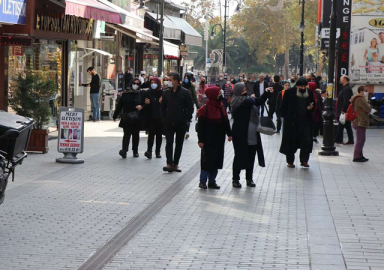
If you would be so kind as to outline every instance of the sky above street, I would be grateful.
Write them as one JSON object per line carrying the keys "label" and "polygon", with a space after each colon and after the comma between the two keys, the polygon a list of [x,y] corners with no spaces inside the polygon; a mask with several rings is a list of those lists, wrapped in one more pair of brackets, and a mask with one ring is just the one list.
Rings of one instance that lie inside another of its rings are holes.
{"label": "sky above street", "polygon": [[[231,16],[236,12],[234,12],[238,4],[236,0],[229,0],[229,16]],[[174,3],[181,5],[183,5],[183,3],[189,3],[192,1],[188,0],[173,0]],[[224,16],[224,0],[221,0],[222,12],[222,16]],[[219,16],[220,14],[220,12],[218,8],[217,10],[213,11],[213,13],[214,15]],[[213,0],[216,1],[221,1],[219,0]]]}

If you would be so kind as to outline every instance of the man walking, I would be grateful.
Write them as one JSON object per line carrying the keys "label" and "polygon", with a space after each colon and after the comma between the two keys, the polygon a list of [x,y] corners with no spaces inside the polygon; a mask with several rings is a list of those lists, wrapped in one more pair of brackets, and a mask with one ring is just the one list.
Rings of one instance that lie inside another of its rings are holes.
{"label": "man walking", "polygon": [[99,121],[101,120],[100,115],[99,97],[99,93],[101,85],[101,78],[96,72],[94,68],[95,67],[90,67],[86,70],[92,77],[91,82],[88,84],[80,84],[80,86],[89,87],[90,87],[90,98],[91,102],[92,116],[93,122]]}
{"label": "man walking", "polygon": [[128,67],[127,71],[124,76],[125,86],[126,87],[122,90],[129,89],[127,88],[131,87],[132,82],[134,77],[133,76],[133,71],[132,67]]}
{"label": "man walking", "polygon": [[369,125],[369,115],[371,111],[371,107],[366,100],[365,97],[368,93],[364,86],[360,86],[356,95],[352,97],[351,101],[353,105],[354,114],[358,117],[351,123],[356,132],[356,145],[355,143],[353,162],[366,162],[369,160],[363,156],[363,149],[366,139],[366,130]]}
{"label": "man walking", "polygon": [[[352,89],[349,84],[349,80],[350,80],[348,76],[342,76],[340,80],[340,83],[344,86],[338,95],[337,104],[337,108],[338,114],[339,116],[346,113],[351,99],[353,95],[353,93]],[[343,144],[343,135],[344,129],[344,127],[347,131],[348,137],[348,141],[343,145],[352,145],[354,144],[354,140],[353,133],[350,121],[345,121],[345,124],[343,124],[339,123],[337,133],[335,140],[335,143],[339,144]]]}
{"label": "man walking", "polygon": [[254,94],[254,87],[256,82],[255,81],[255,76],[252,74],[245,83],[245,84],[247,91],[247,95],[250,96],[253,94]]}
{"label": "man walking", "polygon": [[300,149],[300,158],[301,166],[307,168],[309,167],[308,162],[313,147],[312,132],[313,132],[312,125],[312,115],[314,107],[314,98],[312,90],[307,88],[308,83],[305,77],[301,77],[296,83],[296,86],[285,91],[280,110],[281,110],[281,115],[284,119],[283,136],[280,151],[280,153],[285,154],[288,168],[295,168],[294,162],[297,149]]}
{"label": "man walking", "polygon": [[[280,83],[280,76],[276,75],[274,77],[273,92],[271,95],[270,99],[268,101],[269,108],[268,117],[272,119],[273,121],[273,115],[275,114],[276,110],[277,98],[279,94],[283,89],[283,87]],[[281,120],[278,116],[277,118],[277,129],[278,131],[281,130]]]}
{"label": "man walking", "polygon": [[[264,76],[263,74],[259,74],[259,81],[256,82],[254,86],[253,93],[254,93],[256,97],[260,97],[265,91],[268,87],[268,83],[265,81]],[[260,111],[260,107],[258,107],[259,112],[259,116],[264,116],[264,106],[262,106],[261,109],[261,114]]]}
{"label": "man walking", "polygon": [[[170,88],[164,91],[161,106],[161,110],[163,126],[166,138],[166,148],[167,166],[163,167],[163,171],[170,172],[181,172],[178,166],[181,155],[185,135],[187,128],[187,123],[191,121],[193,112],[194,110],[192,97],[189,91],[180,85],[180,75],[177,73],[170,73],[169,78],[169,82]],[[175,145],[176,143],[174,154],[173,151],[173,146],[174,140],[176,140]]]}

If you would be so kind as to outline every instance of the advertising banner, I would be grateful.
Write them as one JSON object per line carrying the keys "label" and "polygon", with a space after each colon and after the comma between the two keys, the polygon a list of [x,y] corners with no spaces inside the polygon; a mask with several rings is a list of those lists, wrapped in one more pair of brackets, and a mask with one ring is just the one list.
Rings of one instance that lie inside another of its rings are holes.
{"label": "advertising banner", "polygon": [[19,24],[25,24],[26,22],[26,6],[27,0],[0,0],[0,23]]}
{"label": "advertising banner", "polygon": [[59,119],[58,147],[58,152],[63,153],[83,153],[84,117],[84,109],[73,108],[61,107],[59,113],[60,118]]}
{"label": "advertising banner", "polygon": [[384,83],[384,7],[381,0],[371,0],[369,1],[353,1],[350,38],[350,53],[349,62],[351,78],[354,83],[369,84],[377,84]]}

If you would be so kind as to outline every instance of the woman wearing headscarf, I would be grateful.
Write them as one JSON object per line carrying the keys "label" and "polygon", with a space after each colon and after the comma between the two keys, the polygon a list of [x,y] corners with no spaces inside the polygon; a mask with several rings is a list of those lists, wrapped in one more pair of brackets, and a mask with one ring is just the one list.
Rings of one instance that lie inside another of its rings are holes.
{"label": "woman wearing headscarf", "polygon": [[[193,101],[198,111],[199,107],[200,108],[197,97],[196,92],[195,85],[192,81],[192,77],[191,74],[185,74],[184,79],[182,83],[182,87],[190,91]],[[189,133],[190,123],[188,123],[187,130],[185,137],[185,139],[188,139],[189,137]]]}
{"label": "woman wearing headscarf", "polygon": [[[221,189],[216,183],[216,177],[218,173],[218,169],[222,169],[223,167],[224,154],[225,136],[228,135],[228,141],[232,141],[232,134],[227,114],[222,104],[221,88],[215,86],[207,88],[206,93],[208,100],[205,105],[202,106],[198,113],[198,144],[201,149],[201,168],[199,188],[204,189],[210,188],[211,189]],[[208,187],[207,184],[207,179],[208,181]]]}
{"label": "woman wearing headscarf", "polygon": [[198,94],[198,102],[200,107],[204,104],[206,100],[206,96],[205,93],[208,87],[206,83],[206,81],[205,77],[201,77],[199,86],[197,96]]}
{"label": "woman wearing headscarf", "polygon": [[[127,157],[126,153],[127,153],[131,136],[132,136],[132,148],[134,157],[139,157],[138,151],[139,141],[140,124],[139,117],[139,112],[143,109],[144,101],[144,93],[140,89],[141,83],[139,78],[135,78],[132,82],[131,86],[123,92],[113,116],[113,119],[115,122],[122,109],[123,111],[123,116],[119,124],[119,127],[123,128],[124,134],[122,144],[122,150],[119,151],[119,155],[124,159]],[[126,117],[129,115],[131,117]]]}
{"label": "woman wearing headscarf", "polygon": [[146,117],[148,130],[147,150],[144,155],[149,159],[153,158],[152,157],[152,151],[154,140],[156,135],[156,151],[155,149],[156,158],[161,158],[160,152],[162,141],[162,133],[161,110],[161,106],[162,96],[163,92],[160,79],[156,77],[152,77],[150,84],[150,88],[147,92],[145,97],[149,99],[149,104],[144,105],[147,113]]}
{"label": "woman wearing headscarf", "polygon": [[234,87],[232,100],[231,103],[232,117],[234,120],[232,127],[233,141],[234,150],[235,154],[233,164],[233,187],[237,188],[241,188],[240,179],[240,173],[242,169],[246,169],[246,178],[247,186],[252,187],[256,186],[253,180],[253,172],[256,153],[258,154],[259,167],[265,167],[265,163],[261,138],[260,134],[257,132],[257,128],[259,121],[258,111],[257,106],[264,106],[264,104],[270,95],[270,92],[266,91],[259,97],[257,99],[254,94],[249,97],[247,95],[247,89],[243,83],[236,83]]}

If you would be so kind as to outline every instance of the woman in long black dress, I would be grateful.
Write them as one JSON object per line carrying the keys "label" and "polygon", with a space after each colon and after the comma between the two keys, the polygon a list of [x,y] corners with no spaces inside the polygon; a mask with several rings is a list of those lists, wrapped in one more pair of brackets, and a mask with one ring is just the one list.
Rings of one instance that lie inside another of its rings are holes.
{"label": "woman in long black dress", "polygon": [[[228,141],[232,141],[232,137],[231,130],[227,114],[223,106],[222,101],[221,89],[215,86],[207,88],[205,93],[208,99],[205,105],[202,106],[198,112],[198,144],[201,149],[201,171],[199,188],[205,189],[209,188],[214,189],[221,189],[216,183],[216,177],[218,173],[218,169],[222,169],[223,167],[224,154],[225,136],[228,135]],[[207,187],[207,179],[209,179]]]}
{"label": "woman in long black dress", "polygon": [[131,137],[132,135],[132,149],[134,157],[139,157],[138,151],[139,141],[140,126],[139,113],[143,108],[144,102],[144,95],[140,89],[141,84],[139,79],[135,78],[132,83],[132,86],[124,91],[123,92],[119,102],[113,116],[113,119],[115,122],[122,109],[123,111],[123,116],[119,124],[119,127],[123,128],[124,134],[122,142],[122,150],[119,151],[119,155],[123,158],[126,158]]}

